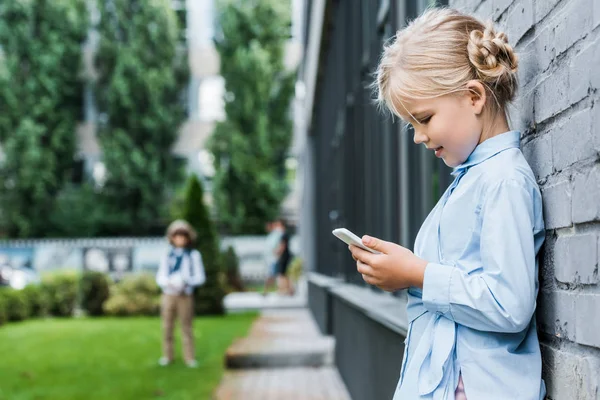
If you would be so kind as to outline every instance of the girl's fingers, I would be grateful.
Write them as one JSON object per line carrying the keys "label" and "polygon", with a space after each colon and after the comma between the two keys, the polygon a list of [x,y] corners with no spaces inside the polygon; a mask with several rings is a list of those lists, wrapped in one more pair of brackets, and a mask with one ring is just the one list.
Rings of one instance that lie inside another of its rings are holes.
{"label": "girl's fingers", "polygon": [[376,255],[367,251],[364,250],[358,247],[351,245],[349,248],[351,252],[354,259],[370,265],[374,265]]}
{"label": "girl's fingers", "polygon": [[364,281],[369,284],[375,286],[379,286],[380,282],[379,280],[374,277],[369,275],[363,274],[362,276]]}
{"label": "girl's fingers", "polygon": [[372,267],[371,266],[360,261],[357,261],[357,271],[363,275],[373,276],[374,275],[374,271]]}

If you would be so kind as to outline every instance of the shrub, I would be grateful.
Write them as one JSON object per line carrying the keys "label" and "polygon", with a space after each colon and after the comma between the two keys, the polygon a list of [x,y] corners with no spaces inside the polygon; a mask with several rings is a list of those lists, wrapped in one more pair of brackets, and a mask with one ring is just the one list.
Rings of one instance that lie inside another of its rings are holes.
{"label": "shrub", "polygon": [[244,286],[240,275],[239,268],[239,260],[237,254],[232,246],[228,246],[228,247],[221,255],[221,263],[225,272],[227,279],[227,284],[232,290],[237,291],[244,291]]}
{"label": "shrub", "polygon": [[194,306],[196,315],[215,314],[224,314],[223,299],[225,295],[226,279],[222,269],[218,239],[213,222],[210,218],[207,208],[204,202],[204,194],[202,182],[193,174],[188,180],[185,192],[184,203],[181,217],[194,227],[197,232],[196,248],[201,252],[206,276],[206,283],[195,290]]}
{"label": "shrub", "polygon": [[297,256],[291,261],[287,271],[287,275],[293,282],[297,282],[302,274],[303,272],[303,262],[301,258]]}
{"label": "shrub", "polygon": [[28,285],[21,291],[24,293],[28,300],[30,308],[30,317],[42,317],[47,315],[49,311],[50,303],[50,299],[48,293],[44,291],[41,285]]}
{"label": "shrub", "polygon": [[26,294],[19,290],[9,288],[5,288],[1,290],[0,295],[4,298],[8,321],[21,321],[27,319],[30,315],[30,309],[28,300]]}
{"label": "shrub", "polygon": [[8,319],[6,304],[6,300],[2,294],[5,289],[0,288],[0,326],[6,323]]}
{"label": "shrub", "polygon": [[103,309],[107,315],[116,316],[137,316],[144,315],[149,316],[154,315],[158,315],[160,307],[160,296],[161,292],[155,281],[153,276],[148,274],[142,274],[140,275],[130,276],[113,285],[110,290],[110,295],[108,299],[104,304]]}
{"label": "shrub", "polygon": [[109,297],[109,279],[107,275],[99,272],[91,271],[87,271],[82,275],[81,282],[81,308],[86,311],[89,316],[99,316],[103,314],[103,306]]}
{"label": "shrub", "polygon": [[67,317],[72,316],[77,303],[77,296],[78,274],[72,271],[53,273],[45,276],[42,281],[42,287],[49,300],[49,311],[51,315],[61,317]]}

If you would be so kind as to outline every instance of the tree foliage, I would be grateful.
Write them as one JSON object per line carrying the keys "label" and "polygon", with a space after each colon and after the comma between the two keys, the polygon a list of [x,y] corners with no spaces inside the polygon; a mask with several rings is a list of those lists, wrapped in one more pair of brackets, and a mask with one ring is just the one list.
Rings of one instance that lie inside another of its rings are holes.
{"label": "tree foliage", "polygon": [[0,225],[6,235],[19,237],[46,236],[53,231],[49,219],[54,209],[56,196],[71,178],[76,141],[76,124],[82,114],[83,100],[83,89],[81,48],[88,31],[88,17],[85,0],[1,0],[0,6],[0,139],[3,155],[0,170],[0,205],[2,210]]}
{"label": "tree foliage", "polygon": [[184,97],[188,74],[186,52],[179,41],[180,29],[177,16],[169,0],[98,0],[100,15],[99,30],[101,38],[96,63],[99,76],[95,90],[99,111],[99,136],[103,152],[103,158],[108,174],[103,190],[103,206],[107,217],[101,230],[105,234],[146,234],[157,222],[161,216],[167,191],[180,180],[179,167],[170,151],[185,116]]}
{"label": "tree foliage", "polygon": [[201,183],[195,175],[191,175],[187,181],[184,204],[181,217],[191,224],[197,232],[197,236],[196,247],[201,253],[207,279],[204,285],[196,289],[195,298],[195,310],[197,315],[208,314],[222,314],[224,311],[222,302],[225,294],[224,283],[224,275],[222,271],[218,238],[204,201],[204,191]]}
{"label": "tree foliage", "polygon": [[222,0],[218,4],[219,25],[222,31],[215,41],[221,62],[221,75],[225,78],[226,96],[225,101],[226,121],[217,124],[209,145],[215,157],[214,197],[219,220],[230,233],[259,233],[263,231],[264,223],[278,214],[280,205],[288,191],[285,179],[285,161],[292,136],[292,126],[289,114],[289,105],[294,92],[295,72],[286,70],[284,64],[284,48],[290,36],[290,2],[274,0],[260,0],[249,2]]}

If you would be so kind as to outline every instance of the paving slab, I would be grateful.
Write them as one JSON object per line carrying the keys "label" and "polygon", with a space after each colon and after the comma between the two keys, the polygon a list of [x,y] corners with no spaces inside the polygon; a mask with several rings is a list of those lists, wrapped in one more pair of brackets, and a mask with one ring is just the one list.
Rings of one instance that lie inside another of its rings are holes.
{"label": "paving slab", "polygon": [[268,368],[226,372],[221,387],[217,390],[214,400],[351,400],[349,395],[335,367],[321,367],[317,368],[303,367],[296,368],[270,369]]}
{"label": "paving slab", "polygon": [[307,307],[297,309],[264,309],[251,328],[248,336],[235,341],[227,351],[225,358],[226,372],[221,383],[214,396],[214,400],[351,400],[345,387],[333,362],[335,343],[334,337],[322,336]]}
{"label": "paving slab", "polygon": [[298,309],[307,307],[307,284],[304,278],[298,284],[296,292],[294,296],[282,295],[275,293],[269,293],[265,295],[257,292],[236,292],[228,294],[224,299],[224,305],[228,313],[262,310],[277,309]]}

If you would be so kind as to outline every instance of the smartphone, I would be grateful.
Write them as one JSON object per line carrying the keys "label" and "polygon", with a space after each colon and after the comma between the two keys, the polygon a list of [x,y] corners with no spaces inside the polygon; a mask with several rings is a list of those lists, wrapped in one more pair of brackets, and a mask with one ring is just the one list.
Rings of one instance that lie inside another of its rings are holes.
{"label": "smartphone", "polygon": [[374,254],[382,254],[375,250],[369,248],[365,246],[360,238],[350,231],[344,228],[340,228],[332,231],[333,235],[334,235],[345,243],[349,245],[353,245],[365,250]]}

